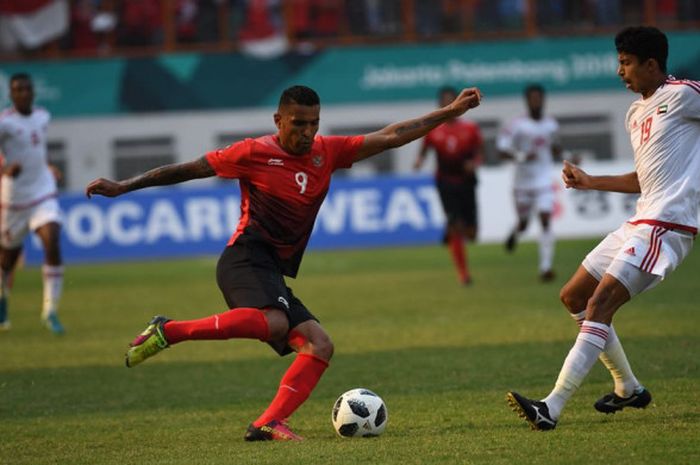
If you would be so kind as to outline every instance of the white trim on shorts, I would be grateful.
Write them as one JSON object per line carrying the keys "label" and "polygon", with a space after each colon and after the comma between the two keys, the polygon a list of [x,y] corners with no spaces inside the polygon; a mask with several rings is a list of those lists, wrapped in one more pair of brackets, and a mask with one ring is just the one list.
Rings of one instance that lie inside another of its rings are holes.
{"label": "white trim on shorts", "polygon": [[626,223],[607,235],[583,260],[582,265],[599,282],[606,272],[625,285],[631,297],[654,287],[674,270],[690,252],[693,242],[693,236],[683,231],[676,231],[652,225]]}

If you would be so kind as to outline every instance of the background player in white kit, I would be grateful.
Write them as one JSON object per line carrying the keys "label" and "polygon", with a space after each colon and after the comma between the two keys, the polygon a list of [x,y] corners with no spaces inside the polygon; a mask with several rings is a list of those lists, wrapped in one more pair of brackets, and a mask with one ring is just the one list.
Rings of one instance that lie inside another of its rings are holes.
{"label": "background player in white kit", "polygon": [[544,281],[551,281],[555,276],[552,269],[555,241],[551,226],[551,214],[554,206],[553,175],[553,159],[560,160],[561,150],[558,140],[559,125],[554,118],[544,115],[544,88],[537,84],[533,84],[526,87],[524,92],[528,113],[509,122],[499,133],[497,140],[497,148],[502,158],[515,161],[515,173],[513,191],[518,222],[506,241],[506,250],[510,252],[514,251],[519,235],[527,229],[531,214],[536,210],[541,224],[541,233],[539,237],[539,266],[540,278]]}
{"label": "background player in white kit", "polygon": [[622,30],[615,38],[619,61],[618,73],[629,89],[642,95],[628,110],[626,124],[634,151],[635,171],[623,175],[592,176],[564,161],[563,178],[567,187],[641,194],[633,217],[605,238],[587,257],[561,292],[561,299],[581,328],[576,341],[564,363],[552,392],[539,402],[510,391],[506,396],[512,408],[535,429],[548,430],[555,427],[565,403],[579,387],[598,357],[614,377],[614,391],[600,398],[593,406],[602,413],[613,413],[626,407],[644,408],[651,402],[651,394],[638,381],[632,371],[612,324],[614,312],[632,297],[655,286],[676,268],[690,251],[697,231],[700,194],[700,82],[676,79],[666,75],[668,44],[665,34],[653,27],[633,27]]}
{"label": "background player in white kit", "polygon": [[33,84],[29,74],[13,74],[9,83],[13,106],[0,113],[0,151],[5,155],[0,186],[0,243],[2,247],[0,254],[0,329],[9,329],[8,302],[9,278],[21,253],[23,240],[30,231],[34,231],[41,240],[45,254],[45,263],[42,269],[44,288],[42,320],[49,329],[58,335],[65,332],[56,314],[63,283],[63,269],[59,244],[60,222],[60,211],[57,199],[56,181],[47,161],[47,131],[50,115],[45,109],[33,105],[34,97]]}

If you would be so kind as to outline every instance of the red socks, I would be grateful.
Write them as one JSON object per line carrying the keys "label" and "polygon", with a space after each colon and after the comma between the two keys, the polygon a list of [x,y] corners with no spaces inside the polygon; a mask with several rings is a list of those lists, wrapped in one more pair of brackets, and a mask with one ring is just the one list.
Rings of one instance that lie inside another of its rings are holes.
{"label": "red socks", "polygon": [[261,310],[253,308],[237,308],[232,310],[201,319],[184,321],[169,321],[164,326],[164,335],[170,345],[186,340],[206,340],[240,338],[258,339],[264,341],[269,338],[267,318]]}
{"label": "red socks", "polygon": [[253,423],[254,427],[259,427],[273,420],[283,420],[290,416],[309,396],[328,366],[328,362],[313,355],[301,353],[297,355],[280,382],[278,392],[267,410]]}
{"label": "red socks", "polygon": [[[248,308],[238,308],[226,312],[197,320],[181,321],[169,321],[164,326],[164,335],[169,344],[175,344],[184,340],[205,339],[255,338],[265,341],[269,337],[267,320],[263,312],[258,309]],[[282,379],[277,393],[267,410],[254,422],[255,427],[259,427],[273,420],[284,420],[294,412],[309,396],[328,366],[328,362],[311,354],[301,354],[297,355]],[[292,330],[290,334],[290,342],[295,342],[302,346],[304,337]],[[297,341],[293,338],[302,338]]]}
{"label": "red socks", "polygon": [[451,255],[457,270],[460,282],[464,283],[468,282],[470,278],[467,266],[466,253],[466,249],[463,238],[460,234],[452,233],[448,239],[448,243]]}

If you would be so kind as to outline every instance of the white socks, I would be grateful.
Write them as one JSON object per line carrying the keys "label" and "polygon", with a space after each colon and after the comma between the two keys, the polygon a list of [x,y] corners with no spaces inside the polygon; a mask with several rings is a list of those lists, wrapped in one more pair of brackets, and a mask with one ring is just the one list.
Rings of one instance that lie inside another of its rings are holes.
{"label": "white socks", "polygon": [[547,404],[551,418],[557,420],[565,404],[579,387],[605,347],[610,327],[604,324],[590,321],[584,321],[575,343],[565,360],[553,390],[543,401]]}
{"label": "white socks", "polygon": [[[635,391],[640,390],[642,387],[633,372],[620,341],[612,324],[609,329],[607,341],[604,349],[599,358],[611,374],[615,384],[614,391],[616,395],[625,398],[633,395]],[[580,327],[585,319],[585,311],[571,315]]]}
{"label": "white socks", "polygon": [[56,313],[62,292],[63,282],[63,266],[57,266],[43,265],[42,269],[43,275],[43,286],[44,290],[43,295],[43,299],[42,318],[46,318],[51,314]]}
{"label": "white socks", "polygon": [[551,229],[542,230],[539,240],[539,268],[540,272],[543,272],[551,270],[553,261],[555,244],[555,239],[553,231]]}

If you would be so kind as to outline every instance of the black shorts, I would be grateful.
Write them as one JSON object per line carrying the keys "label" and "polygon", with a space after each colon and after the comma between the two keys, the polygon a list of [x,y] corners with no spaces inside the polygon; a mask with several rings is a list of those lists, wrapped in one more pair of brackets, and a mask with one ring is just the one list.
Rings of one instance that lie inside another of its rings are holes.
{"label": "black shorts", "polygon": [[459,221],[466,226],[477,226],[476,184],[476,182],[471,181],[459,183],[449,182],[438,180],[436,184],[447,219],[449,225]]}
{"label": "black shorts", "polygon": [[[277,257],[273,249],[263,242],[240,237],[235,243],[224,250],[219,259],[217,266],[217,283],[229,308],[233,309],[242,307],[253,308],[275,308],[283,311],[288,318],[290,330],[302,323],[309,320],[319,321],[292,292],[286,285]],[[293,351],[286,343],[267,342],[281,357]]]}

